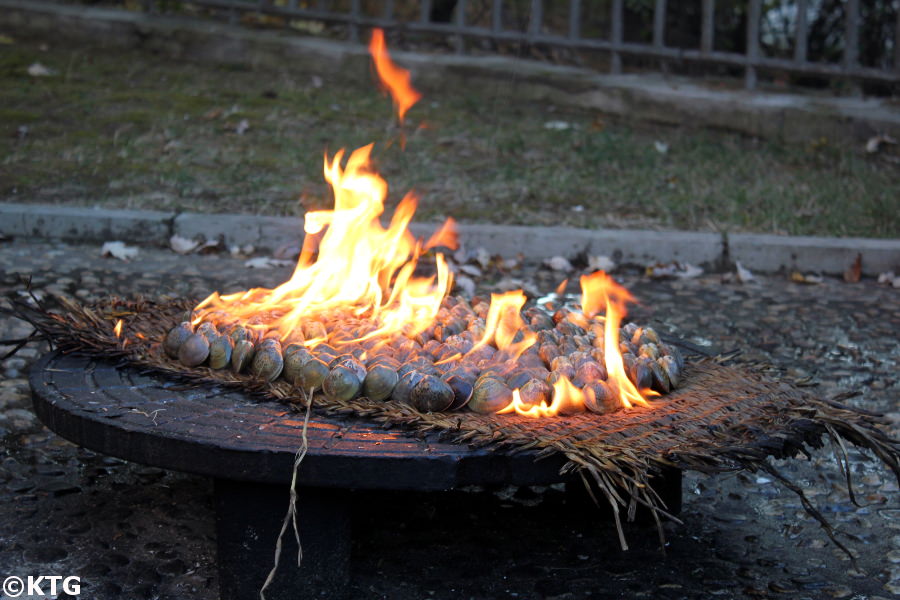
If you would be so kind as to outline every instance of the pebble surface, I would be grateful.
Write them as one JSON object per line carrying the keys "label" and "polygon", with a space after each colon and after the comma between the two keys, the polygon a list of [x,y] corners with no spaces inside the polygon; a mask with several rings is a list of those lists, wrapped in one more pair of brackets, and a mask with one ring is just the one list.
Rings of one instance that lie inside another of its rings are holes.
{"label": "pebble surface", "polygon": [[[441,494],[362,494],[355,504],[360,513],[380,517],[361,519],[354,538],[351,598],[651,598],[655,599],[758,598],[847,598],[875,600],[900,597],[900,491],[892,474],[850,447],[858,508],[847,498],[846,481],[827,446],[806,460],[778,461],[775,466],[801,484],[857,556],[857,568],[831,543],[795,497],[760,472],[710,477],[688,472],[684,481],[683,524],[666,524],[667,552],[662,556],[653,530],[636,524],[626,528],[631,550],[620,552],[612,526],[555,487],[464,491]],[[211,486],[206,479],[133,464],[80,449],[45,429],[32,414],[25,371],[47,348],[33,343],[0,364],[0,576],[46,573],[81,576],[82,596],[98,600],[125,598],[218,598]],[[847,403],[888,414],[894,437],[900,435],[900,291],[867,281],[855,284],[827,279],[820,285],[796,285],[783,276],[760,277],[748,284],[723,283],[718,275],[658,282],[627,271],[615,275],[641,302],[630,314],[635,320],[715,350],[743,349],[745,357],[773,361],[794,378],[809,378],[814,392],[826,398],[848,389],[862,391]],[[98,247],[9,241],[0,244],[0,303],[22,292],[21,276],[30,277],[35,295],[63,294],[89,301],[109,295],[194,296],[281,284],[291,269],[249,270],[228,255],[186,256],[144,247],[131,263],[99,258]],[[512,273],[488,273],[477,283],[481,292],[510,286],[511,276],[536,290],[553,290],[565,275],[529,264]],[[0,316],[0,339],[19,338],[31,331],[24,323]]]}

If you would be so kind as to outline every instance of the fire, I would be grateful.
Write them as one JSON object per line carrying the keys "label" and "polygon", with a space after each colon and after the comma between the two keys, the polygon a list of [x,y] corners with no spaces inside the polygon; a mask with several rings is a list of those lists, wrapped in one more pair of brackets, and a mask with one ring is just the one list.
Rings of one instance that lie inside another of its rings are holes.
{"label": "fire", "polygon": [[514,412],[524,417],[536,418],[554,417],[562,413],[575,413],[584,411],[584,393],[569,381],[567,377],[563,377],[553,384],[552,400],[549,406],[543,402],[539,405],[529,405],[523,401],[518,389],[513,391],[513,401],[507,406],[496,414],[505,414]]}
{"label": "fire", "polygon": [[399,67],[393,63],[387,50],[383,30],[375,28],[373,32],[369,47],[376,71],[383,86],[391,95],[397,107],[399,122],[403,122],[406,112],[421,98],[421,94],[412,87],[409,72]]}
{"label": "fire", "polygon": [[608,374],[608,383],[615,388],[623,407],[630,408],[634,405],[649,406],[639,390],[634,385],[626,374],[623,360],[619,347],[619,328],[622,318],[627,314],[626,303],[635,301],[634,297],[625,288],[618,284],[604,271],[598,271],[590,275],[582,276],[580,281],[582,289],[582,312],[588,318],[593,317],[605,305],[604,342],[605,364]]}
{"label": "fire", "polygon": [[113,330],[115,335],[117,338],[121,338],[122,336],[123,321],[120,318],[116,323]]}
{"label": "fire", "polygon": [[492,342],[501,351],[505,352],[507,358],[516,359],[526,350],[535,343],[537,336],[534,332],[528,329],[521,316],[521,310],[527,300],[522,290],[516,290],[500,294],[492,294],[489,311],[485,323],[485,332],[483,337],[475,346],[472,351]]}

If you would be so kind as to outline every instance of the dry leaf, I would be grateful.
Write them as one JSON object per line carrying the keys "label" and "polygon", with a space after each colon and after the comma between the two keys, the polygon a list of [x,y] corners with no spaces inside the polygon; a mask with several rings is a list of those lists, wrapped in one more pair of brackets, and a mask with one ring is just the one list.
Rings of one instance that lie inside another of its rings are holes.
{"label": "dry leaf", "polygon": [[101,249],[101,256],[106,257],[113,257],[125,261],[135,258],[139,252],[138,248],[126,246],[124,242],[120,241],[105,242]]}
{"label": "dry leaf", "polygon": [[553,130],[560,131],[567,130],[573,127],[570,123],[563,121],[556,120],[554,121],[549,121],[544,123],[544,128],[549,130]]}
{"label": "dry leaf", "polygon": [[740,262],[736,262],[736,272],[737,280],[741,283],[747,283],[755,280],[755,278],[750,270],[742,266]]}
{"label": "dry leaf", "polygon": [[474,281],[470,278],[464,275],[460,275],[454,279],[454,283],[457,289],[463,292],[463,295],[470,297],[474,296],[476,287]]}
{"label": "dry leaf", "polygon": [[588,269],[591,271],[595,271],[600,270],[610,272],[614,270],[617,266],[615,262],[607,256],[603,255],[596,256],[588,256]]}
{"label": "dry leaf", "polygon": [[250,127],[249,121],[246,119],[242,119],[235,128],[235,132],[239,135],[243,135]]}
{"label": "dry leaf", "polygon": [[213,120],[221,117],[223,113],[223,109],[219,108],[213,108],[203,115],[203,119],[204,118],[208,120]]}
{"label": "dry leaf", "polygon": [[295,243],[289,243],[281,246],[274,251],[273,256],[274,258],[282,260],[296,260],[299,256],[301,252],[301,249],[299,245]]}
{"label": "dry leaf", "polygon": [[793,271],[790,278],[793,282],[797,283],[814,285],[823,283],[824,279],[821,276],[813,274],[804,274],[799,271]]}
{"label": "dry leaf", "polygon": [[877,153],[883,144],[891,144],[893,145],[898,143],[896,139],[892,138],[891,136],[879,134],[868,139],[865,148],[866,152],[872,154]]}
{"label": "dry leaf", "polygon": [[655,279],[678,278],[688,279],[697,277],[703,274],[703,269],[688,263],[683,263],[675,261],[667,264],[659,263],[647,266],[645,270],[645,274],[650,277]]}
{"label": "dry leaf", "polygon": [[555,271],[563,271],[568,272],[574,269],[573,267],[568,259],[562,256],[555,256],[544,261],[544,265]]}
{"label": "dry leaf", "polygon": [[27,72],[30,76],[35,77],[40,77],[53,75],[53,71],[52,71],[45,66],[40,63],[35,62],[28,67]]}
{"label": "dry leaf", "polygon": [[667,154],[670,146],[666,143],[658,140],[654,142],[654,147],[657,152],[661,154]]}
{"label": "dry leaf", "polygon": [[188,254],[195,250],[200,244],[196,241],[177,235],[170,236],[170,246],[172,250],[179,254]]}
{"label": "dry leaf", "polygon": [[473,277],[478,277],[482,276],[483,272],[478,266],[474,265],[470,265],[466,264],[459,267],[459,271]]}
{"label": "dry leaf", "polygon": [[292,261],[280,260],[269,257],[257,257],[248,260],[244,263],[245,267],[250,268],[266,269],[276,267],[286,267],[294,264]]}
{"label": "dry leaf", "polygon": [[845,270],[843,274],[843,277],[846,282],[852,283],[856,283],[860,281],[862,272],[861,270],[862,266],[862,260],[861,253],[858,253],[856,258],[852,265]]}

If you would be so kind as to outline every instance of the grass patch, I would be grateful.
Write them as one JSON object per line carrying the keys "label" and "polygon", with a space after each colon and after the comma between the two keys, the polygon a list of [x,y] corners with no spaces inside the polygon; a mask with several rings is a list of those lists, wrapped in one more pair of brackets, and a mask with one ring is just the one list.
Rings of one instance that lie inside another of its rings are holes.
{"label": "grass patch", "polygon": [[[322,206],[329,195],[322,178],[322,152],[374,143],[377,166],[389,181],[393,203],[410,188],[420,192],[419,220],[453,216],[464,221],[609,227],[647,227],[900,238],[900,170],[860,149],[823,144],[788,146],[720,132],[623,123],[587,110],[567,110],[472,89],[450,89],[430,94],[410,112],[406,151],[401,150],[389,103],[369,81],[299,73],[286,64],[283,69],[220,66],[170,60],[146,52],[55,44],[49,41],[20,42],[0,56],[0,82],[5,98],[0,113],[0,197],[8,201],[59,202],[115,207],[222,212],[294,214],[305,206]],[[26,67],[38,61],[56,71],[52,77],[29,77]],[[551,120],[567,123],[567,130],[547,129]],[[242,135],[237,132],[245,119],[249,127]],[[668,152],[659,152],[657,142],[667,144]],[[27,135],[16,134],[26,124]]]}

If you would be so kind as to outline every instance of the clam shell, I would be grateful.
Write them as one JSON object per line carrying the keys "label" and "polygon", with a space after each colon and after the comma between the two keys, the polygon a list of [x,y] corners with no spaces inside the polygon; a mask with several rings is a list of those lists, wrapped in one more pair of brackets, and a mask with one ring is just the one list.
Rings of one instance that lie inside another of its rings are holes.
{"label": "clam shell", "polygon": [[312,357],[303,364],[298,373],[293,373],[294,377],[293,384],[305,391],[313,390],[314,391],[320,389],[324,380],[330,371],[327,365],[320,358]]}
{"label": "clam shell", "polygon": [[224,335],[220,335],[210,342],[209,351],[209,366],[214,369],[221,369],[225,368],[230,364],[232,356],[234,343],[230,337]]}
{"label": "clam shell", "polygon": [[543,381],[536,378],[532,378],[519,389],[520,400],[527,406],[538,406],[543,403],[550,404],[552,396],[552,389],[550,385]]}
{"label": "clam shell", "polygon": [[181,346],[193,333],[189,322],[182,322],[168,332],[163,343],[163,348],[166,354],[171,358],[177,358]]}
{"label": "clam shell", "polygon": [[613,412],[619,408],[619,402],[610,386],[605,381],[599,380],[585,385],[582,389],[584,396],[584,405],[589,411],[600,414]]}
{"label": "clam shell", "polygon": [[657,362],[662,368],[669,380],[671,389],[675,389],[679,384],[681,377],[681,369],[678,365],[676,359],[670,355],[659,357]]}
{"label": "clam shell", "polygon": [[232,369],[235,373],[239,373],[248,368],[252,361],[256,350],[255,346],[252,342],[245,339],[240,339],[235,345],[232,351],[231,362]]}
{"label": "clam shell", "polygon": [[417,371],[413,370],[400,377],[392,392],[391,399],[399,403],[409,405],[413,404],[410,397],[412,390],[425,375]]}
{"label": "clam shell", "polygon": [[250,373],[255,377],[269,381],[274,381],[281,374],[284,364],[282,355],[280,351],[280,343],[270,338],[264,341],[257,350],[250,366]]}
{"label": "clam shell", "polygon": [[483,377],[476,382],[472,397],[467,406],[471,410],[480,414],[488,414],[495,413],[509,405],[512,400],[512,391],[501,380],[490,377],[485,378]]}
{"label": "clam shell", "polygon": [[432,375],[425,375],[415,386],[412,390],[410,396],[413,405],[419,410],[423,412],[439,412],[447,409],[454,403],[454,391],[446,382]]}
{"label": "clam shell", "polygon": [[190,367],[195,367],[204,363],[209,355],[209,342],[206,337],[198,333],[189,336],[180,347],[178,351],[178,359],[184,365]]}
{"label": "clam shell", "polygon": [[385,400],[390,397],[393,390],[399,381],[399,376],[396,370],[384,364],[376,364],[370,367],[363,382],[363,395],[372,400]]}
{"label": "clam shell", "polygon": [[474,388],[473,382],[475,377],[470,378],[462,374],[456,373],[452,373],[444,376],[444,380],[450,387],[454,394],[453,402],[447,410],[457,410],[467,405],[471,399]]}
{"label": "clam shell", "polygon": [[322,383],[322,389],[324,393],[329,399],[343,401],[350,400],[357,396],[361,388],[361,382],[353,370],[344,366],[337,366],[331,370]]}
{"label": "clam shell", "polygon": [[300,376],[301,370],[306,363],[313,358],[311,353],[303,347],[298,348],[296,344],[291,344],[285,349],[284,356],[284,362],[283,375],[286,380],[294,384]]}
{"label": "clam shell", "polygon": [[662,393],[668,393],[671,389],[671,383],[669,378],[662,366],[656,361],[651,360],[647,362],[647,366],[650,368],[653,378],[652,389]]}
{"label": "clam shell", "polygon": [[599,380],[606,380],[608,375],[605,367],[592,360],[584,362],[577,368],[573,382],[576,386],[581,387],[589,383]]}
{"label": "clam shell", "polygon": [[649,389],[653,383],[653,375],[651,370],[647,363],[644,359],[639,359],[634,362],[632,367],[628,371],[629,378],[639,390]]}
{"label": "clam shell", "polygon": [[210,322],[204,322],[199,325],[195,332],[206,337],[210,341],[219,335],[218,331],[214,324]]}
{"label": "clam shell", "polygon": [[533,378],[530,372],[525,370],[517,370],[505,379],[509,389],[517,389],[522,387]]}

